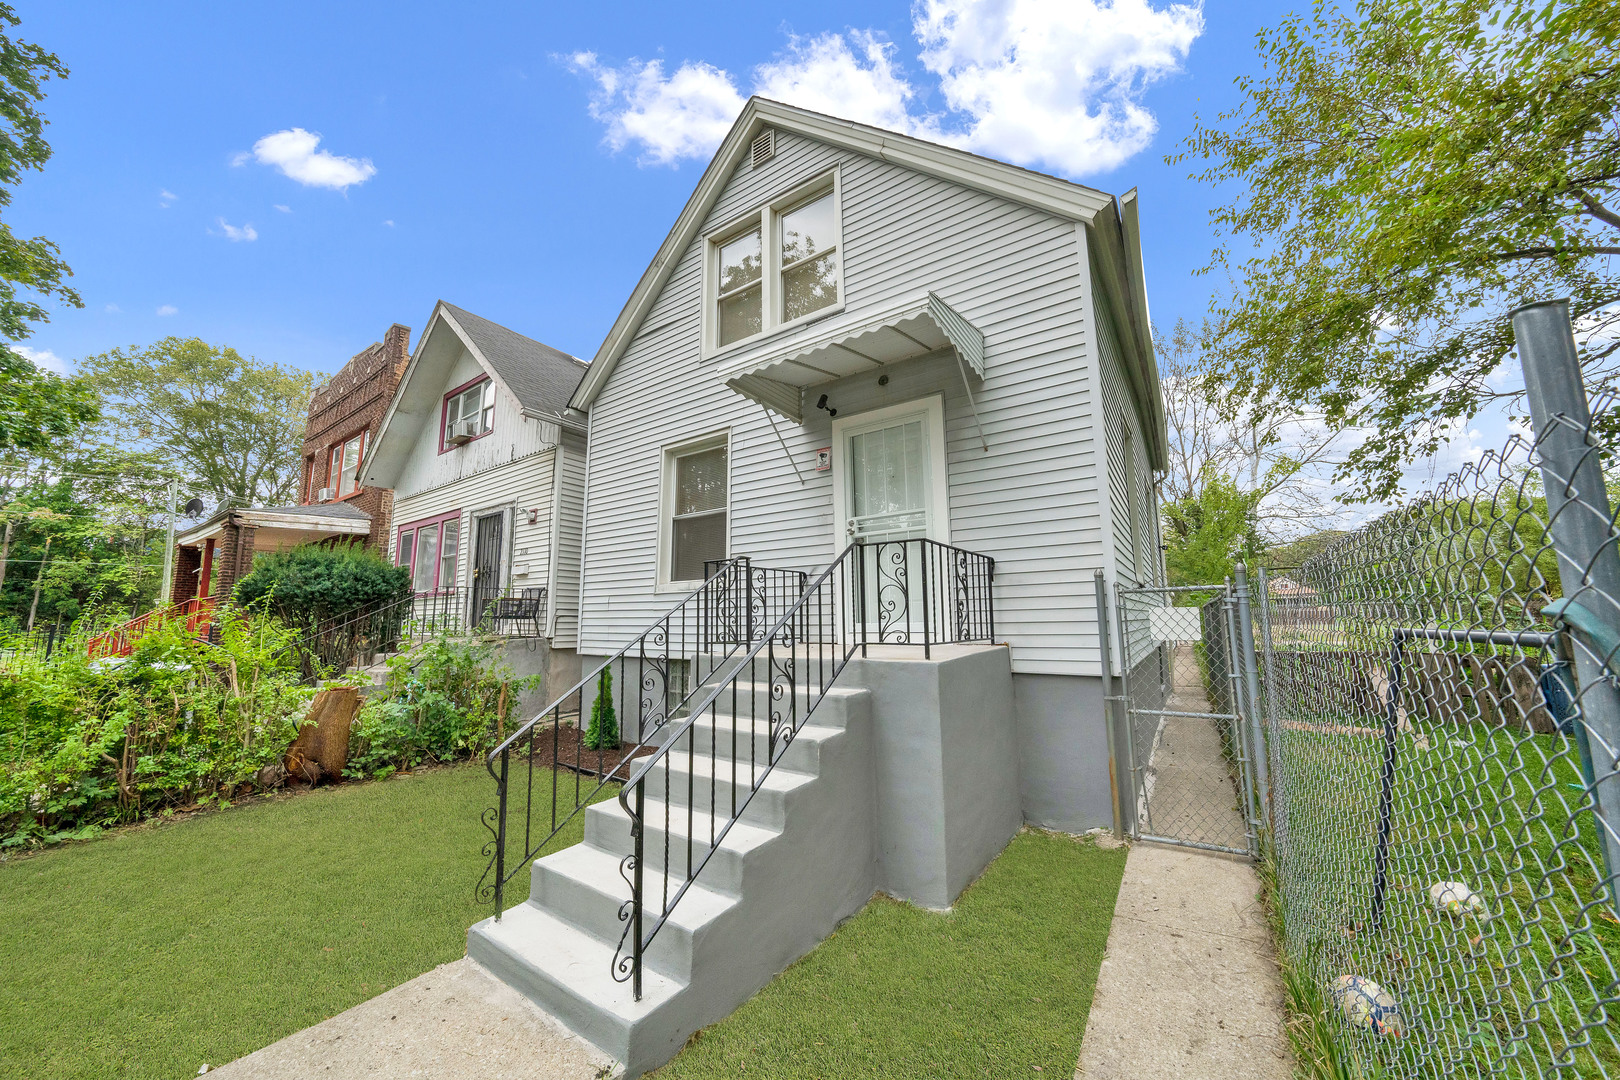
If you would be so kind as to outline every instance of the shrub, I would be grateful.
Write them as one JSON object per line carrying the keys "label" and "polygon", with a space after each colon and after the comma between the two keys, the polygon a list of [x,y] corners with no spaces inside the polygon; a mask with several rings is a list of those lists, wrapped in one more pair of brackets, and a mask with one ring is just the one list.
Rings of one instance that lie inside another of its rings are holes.
{"label": "shrub", "polygon": [[260,616],[251,622],[228,608],[217,617],[218,645],[192,637],[181,619],[165,624],[142,638],[127,659],[90,661],[81,647],[66,648],[47,663],[37,656],[23,658],[0,681],[0,847],[59,840],[173,808],[203,802],[225,802],[239,794],[262,766],[280,761],[306,711],[313,689],[300,685],[288,628]]}
{"label": "shrub", "polygon": [[593,705],[589,723],[583,738],[583,747],[593,750],[619,748],[620,738],[612,696],[611,664],[603,667],[598,682],[598,693]]}
{"label": "shrub", "polygon": [[408,568],[392,565],[383,555],[356,543],[335,545],[303,544],[284,551],[259,555],[251,571],[236,584],[235,599],[242,605],[264,603],[271,613],[294,625],[307,626],[368,606],[410,596],[410,574]]}
{"label": "shrub", "polygon": [[378,778],[422,765],[469,759],[487,751],[504,731],[522,692],[540,681],[538,675],[520,679],[498,657],[498,647],[487,643],[435,640],[388,660],[388,672],[382,691],[368,698],[351,733],[349,763],[344,775],[354,778]]}

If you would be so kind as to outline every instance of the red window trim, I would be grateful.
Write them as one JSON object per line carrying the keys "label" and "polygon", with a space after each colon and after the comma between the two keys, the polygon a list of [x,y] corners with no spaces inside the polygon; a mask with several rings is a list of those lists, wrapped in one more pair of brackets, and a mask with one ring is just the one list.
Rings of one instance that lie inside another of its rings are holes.
{"label": "red window trim", "polygon": [[[441,399],[441,419],[439,431],[439,455],[451,452],[461,447],[448,445],[446,440],[448,407],[448,400],[481,383],[490,381],[488,374],[482,374],[465,383],[446,392]],[[472,438],[469,442],[479,440],[493,433],[493,419],[490,429]]]}
{"label": "red window trim", "polygon": [[[438,525],[450,520],[459,520],[462,514],[460,509],[451,511],[399,525],[396,529],[395,554],[396,565],[405,565],[398,561],[403,535],[408,532],[414,533],[421,528]],[[420,592],[416,595],[428,595],[444,591],[454,586],[446,586],[437,579],[443,564],[441,560],[435,568],[433,587],[425,592]],[[417,542],[413,541],[413,557],[411,569],[414,584],[414,562],[419,550]],[[458,563],[462,540],[458,528]]]}

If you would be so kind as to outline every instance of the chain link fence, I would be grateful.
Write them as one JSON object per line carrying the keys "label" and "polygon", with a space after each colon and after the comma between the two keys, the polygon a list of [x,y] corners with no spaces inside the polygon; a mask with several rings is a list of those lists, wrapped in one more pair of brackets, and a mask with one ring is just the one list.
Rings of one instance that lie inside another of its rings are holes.
{"label": "chain link fence", "polygon": [[1587,407],[1567,318],[1555,305],[1538,305],[1515,317],[1532,410],[1533,431],[1461,470],[1421,500],[1381,517],[1293,572],[1259,582],[1256,631],[1270,791],[1262,809],[1275,871],[1285,960],[1319,989],[1336,1043],[1373,1070],[1400,1077],[1620,1077],[1620,919],[1614,894],[1620,861],[1620,556],[1611,493],[1620,469],[1610,432],[1620,420],[1620,403],[1607,393]]}

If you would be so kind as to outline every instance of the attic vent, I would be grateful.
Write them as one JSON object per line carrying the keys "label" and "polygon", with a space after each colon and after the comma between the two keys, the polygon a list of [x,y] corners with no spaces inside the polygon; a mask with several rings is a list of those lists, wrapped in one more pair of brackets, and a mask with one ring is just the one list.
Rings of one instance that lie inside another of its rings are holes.
{"label": "attic vent", "polygon": [[751,163],[753,168],[759,168],[774,157],[775,151],[774,129],[767,129],[753,139],[751,146]]}

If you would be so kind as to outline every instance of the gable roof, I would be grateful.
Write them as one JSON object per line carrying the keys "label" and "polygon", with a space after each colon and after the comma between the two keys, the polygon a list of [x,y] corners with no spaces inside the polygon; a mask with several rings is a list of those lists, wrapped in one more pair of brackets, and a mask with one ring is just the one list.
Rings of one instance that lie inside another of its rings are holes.
{"label": "gable roof", "polygon": [[558,419],[564,418],[570,399],[588,367],[587,363],[552,347],[441,300],[437,306],[450,315],[468,342],[470,351],[498,376],[526,414]]}
{"label": "gable roof", "polygon": [[783,130],[977,189],[1084,224],[1090,237],[1096,276],[1122,319],[1127,374],[1134,397],[1147,415],[1151,459],[1158,470],[1168,466],[1165,420],[1150,332],[1139,241],[1138,206],[1134,188],[1119,199],[1099,190],[925,140],[756,97],[751,97],[712,159],[679,216],[613,324],[569,404],[575,409],[587,410],[608,379],[726,185],[745,156],[754,137],[767,127]]}
{"label": "gable roof", "polygon": [[464,349],[527,416],[556,423],[572,430],[583,430],[583,418],[569,409],[569,401],[588,365],[575,357],[440,299],[433,312],[360,465],[361,483],[371,486],[393,487],[405,462],[424,429],[436,421],[448,375]]}

